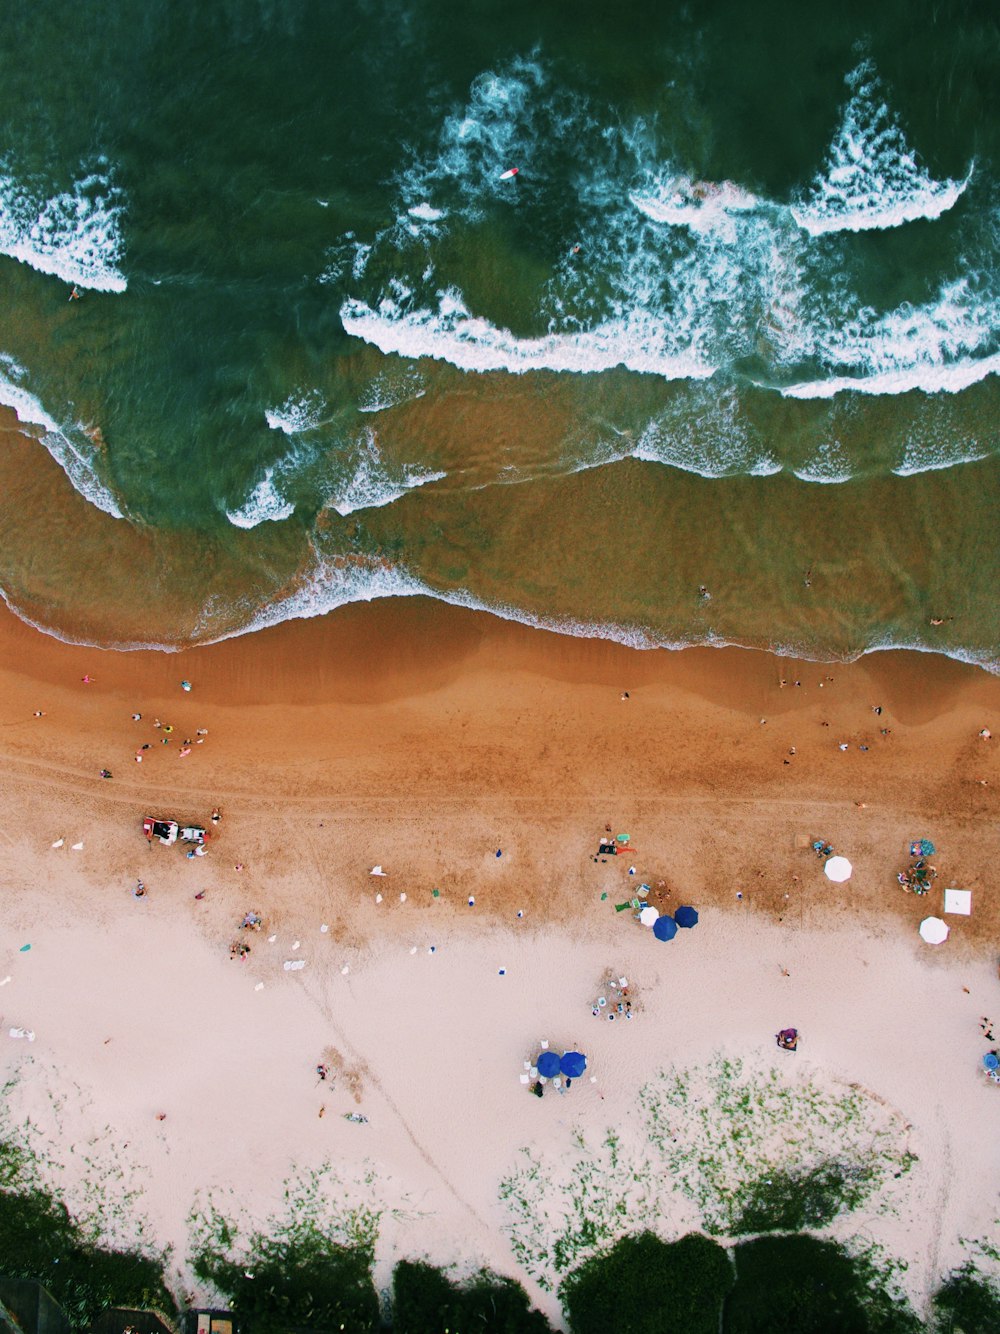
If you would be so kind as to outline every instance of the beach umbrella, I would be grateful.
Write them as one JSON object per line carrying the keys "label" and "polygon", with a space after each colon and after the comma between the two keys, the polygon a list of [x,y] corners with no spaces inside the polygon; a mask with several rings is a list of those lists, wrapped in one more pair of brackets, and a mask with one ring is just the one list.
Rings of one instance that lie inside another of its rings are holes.
{"label": "beach umbrella", "polygon": [[690,906],[680,906],[674,914],[674,919],[678,927],[687,928],[692,928],[699,922],[699,915],[696,909]]}
{"label": "beach umbrella", "polygon": [[561,1073],[568,1078],[578,1078],[582,1076],[586,1068],[586,1058],[582,1053],[575,1051],[568,1051],[562,1056],[559,1066]]}
{"label": "beach umbrella", "polygon": [[996,1052],[988,1052],[983,1057],[983,1065],[989,1071],[996,1071],[1000,1066],[1000,1059]]}
{"label": "beach umbrella", "polygon": [[541,1053],[535,1063],[540,1075],[547,1077],[551,1077],[557,1075],[560,1069],[560,1060],[558,1055],[554,1051],[546,1050]]}
{"label": "beach umbrella", "polygon": [[673,917],[666,915],[662,915],[657,918],[653,925],[653,933],[659,941],[670,941],[677,933],[677,924]]}
{"label": "beach umbrella", "polygon": [[833,856],[825,862],[824,869],[825,873],[830,880],[838,883],[847,881],[852,873],[852,866],[849,860],[842,856]]}
{"label": "beach umbrella", "polygon": [[919,933],[925,942],[933,944],[943,943],[949,935],[949,927],[943,920],[937,917],[931,916],[922,921],[919,928]]}
{"label": "beach umbrella", "polygon": [[647,905],[640,910],[639,916],[639,920],[642,925],[648,927],[653,926],[660,915],[658,909],[651,905]]}

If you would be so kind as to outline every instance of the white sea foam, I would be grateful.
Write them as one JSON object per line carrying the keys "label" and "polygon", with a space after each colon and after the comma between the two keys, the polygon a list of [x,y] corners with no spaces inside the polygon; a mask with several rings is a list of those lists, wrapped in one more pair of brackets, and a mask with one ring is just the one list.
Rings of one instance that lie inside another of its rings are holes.
{"label": "white sea foam", "polygon": [[264,474],[251,491],[247,499],[242,506],[235,510],[227,511],[227,517],[231,523],[241,528],[250,529],[266,521],[277,522],[289,517],[294,511],[294,504],[285,500],[278,491],[274,480],[275,468],[265,469]]}
{"label": "white sea foam", "polygon": [[863,377],[840,376],[824,380],[805,381],[784,387],[781,392],[784,397],[803,399],[831,398],[838,393],[848,391],[873,395],[893,395],[919,390],[928,393],[948,392],[957,393],[991,375],[1000,373],[1000,353],[976,362],[967,361],[946,366],[936,365],[915,366]]}
{"label": "white sea foam", "polygon": [[502,170],[526,161],[537,161],[543,134],[552,128],[550,112],[557,100],[551,91],[544,101],[540,95],[546,84],[546,73],[538,58],[516,58],[500,70],[485,71],[473,79],[466,104],[444,116],[437,142],[429,155],[415,156],[399,178],[406,211],[418,218],[430,195],[445,199],[467,217],[476,216],[483,201],[489,197],[517,200],[517,181],[499,182]]}
{"label": "white sea foam", "polygon": [[964,191],[972,174],[972,166],[964,179],[935,181],[921,164],[906,139],[896,117],[890,111],[872,61],[865,61],[846,78],[852,92],[820,176],[816,178],[810,195],[791,211],[797,223],[815,237],[832,232],[892,228],[917,219],[934,219],[953,207]]}
{"label": "white sea foam", "polygon": [[374,429],[368,428],[356,443],[352,473],[348,480],[328,502],[331,508],[344,517],[358,510],[385,506],[400,498],[410,490],[444,478],[446,473],[407,465],[395,470],[387,466],[383,460]]}
{"label": "white sea foam", "polygon": [[781,471],[781,464],[755,437],[741,415],[738,397],[733,390],[715,393],[710,388],[704,392],[693,390],[647,425],[631,451],[633,458],[675,467],[707,478],[719,478],[738,475],[767,476]]}
{"label": "white sea foam", "polygon": [[400,365],[380,372],[359,394],[357,406],[359,413],[377,413],[423,397],[426,391],[424,378],[412,366]]}
{"label": "white sea foam", "polygon": [[824,443],[807,463],[793,470],[793,475],[803,481],[822,484],[839,484],[850,480],[855,473],[840,441],[834,439]]}
{"label": "white sea foam", "polygon": [[918,307],[908,303],[881,315],[867,308],[847,319],[814,330],[815,354],[830,370],[851,372],[787,385],[781,391],[784,396],[799,399],[829,398],[844,390],[868,394],[898,394],[915,390],[956,393],[993,374],[1000,373],[1000,354],[997,350],[999,302],[989,294],[982,295],[964,278],[944,285],[935,300]]}
{"label": "white sea foam", "polygon": [[323,556],[314,549],[312,565],[296,590],[279,600],[256,611],[245,624],[205,642],[217,642],[257,631],[294,619],[309,619],[327,614],[349,604],[393,597],[432,595],[427,585],[404,569],[388,566],[371,559]]}
{"label": "white sea foam", "polygon": [[265,418],[269,427],[281,431],[287,435],[293,435],[314,429],[322,423],[325,404],[322,396],[317,390],[290,395],[280,407],[265,410]]}
{"label": "white sea foam", "polygon": [[420,221],[429,222],[434,222],[440,220],[446,216],[446,211],[435,208],[428,203],[425,202],[409,207],[407,211],[410,216]]}
{"label": "white sea foam", "polygon": [[110,292],[123,292],[128,284],[120,268],[123,249],[121,222],[124,207],[122,191],[114,184],[107,162],[103,162],[76,180],[68,190],[52,193],[49,187],[34,179],[20,179],[8,163],[0,164],[0,253],[80,287]]}
{"label": "white sea foam", "polygon": [[736,236],[736,223],[731,214],[750,211],[760,203],[755,195],[732,182],[693,181],[688,177],[680,175],[667,175],[657,172],[646,186],[629,192],[629,200],[640,212],[656,223],[686,227],[697,233],[719,232],[732,241]]}
{"label": "white sea foam", "polygon": [[65,474],[77,492],[97,508],[115,518],[123,518],[123,513],[116,498],[99,476],[96,461],[97,450],[80,425],[61,427],[43,407],[39,400],[19,383],[28,374],[13,358],[0,353],[0,403],[12,408],[22,424],[40,426],[43,432],[40,441]]}
{"label": "white sea foam", "polygon": [[469,312],[460,294],[452,290],[440,293],[438,309],[405,309],[395,298],[385,296],[375,310],[362,301],[349,298],[340,311],[345,330],[386,352],[414,358],[427,357],[447,361],[465,371],[502,371],[515,374],[543,370],[592,373],[617,366],[670,378],[709,378],[715,369],[695,354],[676,347],[669,328],[663,319],[637,311],[629,318],[606,323],[579,333],[553,333],[534,338],[521,338]]}
{"label": "white sea foam", "polygon": [[945,447],[938,441],[911,437],[906,444],[903,460],[892,471],[899,476],[911,476],[924,472],[948,469],[965,464],[978,462],[992,456],[994,450],[976,440],[950,441]]}

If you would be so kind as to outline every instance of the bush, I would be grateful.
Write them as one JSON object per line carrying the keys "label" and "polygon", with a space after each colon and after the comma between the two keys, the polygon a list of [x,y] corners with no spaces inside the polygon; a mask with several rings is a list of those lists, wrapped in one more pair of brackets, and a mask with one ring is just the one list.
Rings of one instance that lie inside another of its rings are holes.
{"label": "bush", "polygon": [[610,1251],[587,1260],[569,1275],[559,1290],[573,1334],[656,1334],[717,1334],[722,1303],[733,1282],[732,1267],[723,1248],[706,1237],[694,1233],[668,1245],[649,1232],[620,1240]]}
{"label": "bush", "polygon": [[73,1326],[86,1329],[108,1307],[156,1308],[173,1315],[177,1309],[164,1284],[162,1270],[155,1260],[136,1253],[116,1252],[95,1247],[82,1238],[64,1206],[40,1189],[24,1194],[0,1193],[0,1263],[5,1274],[11,1277],[33,1279],[43,1284],[64,1309]]}
{"label": "bush", "polygon": [[895,1302],[879,1287],[874,1270],[867,1261],[854,1261],[840,1246],[805,1235],[758,1238],[735,1247],[736,1281],[724,1307],[722,1334],[845,1334],[910,1334],[921,1327],[906,1306]]}
{"label": "bush", "polygon": [[1000,1328],[1000,1294],[994,1286],[980,1276],[971,1265],[967,1264],[950,1275],[933,1299],[938,1330],[943,1334],[995,1334]]}
{"label": "bush", "polygon": [[396,1266],[393,1278],[393,1334],[466,1334],[470,1331],[488,1330],[492,1334],[551,1334],[550,1327],[542,1314],[529,1308],[529,1300],[522,1287],[514,1281],[483,1272],[468,1283],[460,1286],[452,1284],[441,1271],[426,1263],[403,1261]]}
{"label": "bush", "polygon": [[195,1260],[194,1273],[228,1295],[230,1308],[249,1334],[266,1334],[298,1328],[324,1330],[344,1329],[363,1334],[380,1329],[378,1298],[372,1283],[368,1251],[361,1247],[344,1247],[330,1243],[322,1248],[257,1238],[250,1260],[236,1262],[203,1251]]}

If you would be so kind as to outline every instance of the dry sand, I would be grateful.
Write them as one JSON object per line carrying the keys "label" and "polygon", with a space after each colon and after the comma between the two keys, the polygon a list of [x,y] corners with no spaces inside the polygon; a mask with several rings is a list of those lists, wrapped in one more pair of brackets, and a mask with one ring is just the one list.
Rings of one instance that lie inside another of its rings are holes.
{"label": "dry sand", "polygon": [[[401,1254],[515,1272],[554,1317],[558,1306],[516,1260],[498,1185],[529,1145],[545,1160],[552,1192],[580,1126],[592,1138],[612,1124],[637,1156],[645,1145],[638,1089],[660,1066],[701,1067],[720,1051],[831,1092],[861,1084],[919,1162],[895,1196],[863,1213],[862,1230],[911,1262],[907,1283],[920,1298],[961,1254],[957,1238],[987,1234],[996,1221],[1000,1150],[992,1133],[1000,1092],[981,1076],[979,1016],[1000,1017],[996,961],[1000,683],[980,671],[922,654],[875,654],[852,666],[809,664],[734,649],[645,654],[552,636],[420,601],[362,607],[183,655],[109,653],[62,645],[5,616],[0,621],[0,863],[5,905],[0,924],[2,1024],[33,1028],[34,1044],[3,1038],[7,1125],[25,1122],[71,1204],[102,1203],[108,1233],[131,1242],[132,1214],[113,1210],[135,1188],[153,1239],[174,1244],[179,1283],[187,1283],[188,1212],[212,1190],[231,1212],[262,1220],[280,1210],[282,1179],[334,1162],[327,1202],[382,1200],[379,1281]],[[530,1097],[517,1079],[540,1038],[585,1049],[592,1067],[567,1096]],[[695,903],[700,926],[663,946],[615,908],[644,880],[661,906]],[[204,821],[217,804],[224,816],[203,860],[143,841],[144,813]],[[644,1007],[635,1022],[611,1026],[590,1016],[595,983],[609,965],[639,983]],[[938,950],[922,945],[915,928],[951,883],[973,890],[973,912]],[[894,879],[915,836],[937,843],[938,882],[924,899],[903,893]],[[698,1220],[688,1200],[657,1200],[654,1220],[636,1202],[625,1231],[652,1221],[666,1236]],[[856,865],[849,885],[830,885],[804,841],[826,837]],[[265,914],[245,962],[228,958],[247,909]],[[593,860],[605,825],[631,836],[627,857]],[[794,1057],[775,1051],[773,1032],[790,1023],[805,1035]],[[326,1085],[313,1074],[320,1060],[334,1067]],[[341,1119],[359,1107],[369,1124]]]}

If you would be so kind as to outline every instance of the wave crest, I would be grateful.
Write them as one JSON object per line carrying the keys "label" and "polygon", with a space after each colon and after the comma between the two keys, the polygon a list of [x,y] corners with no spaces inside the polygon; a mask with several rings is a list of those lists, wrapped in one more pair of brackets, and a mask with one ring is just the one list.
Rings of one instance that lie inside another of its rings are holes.
{"label": "wave crest", "polygon": [[823,172],[815,178],[810,196],[790,210],[797,223],[814,237],[835,232],[893,228],[918,219],[934,219],[951,209],[965,190],[974,169],[971,165],[964,180],[935,181],[921,164],[889,107],[872,61],[865,61],[846,77],[853,93],[843,110],[840,126],[830,147]]}

